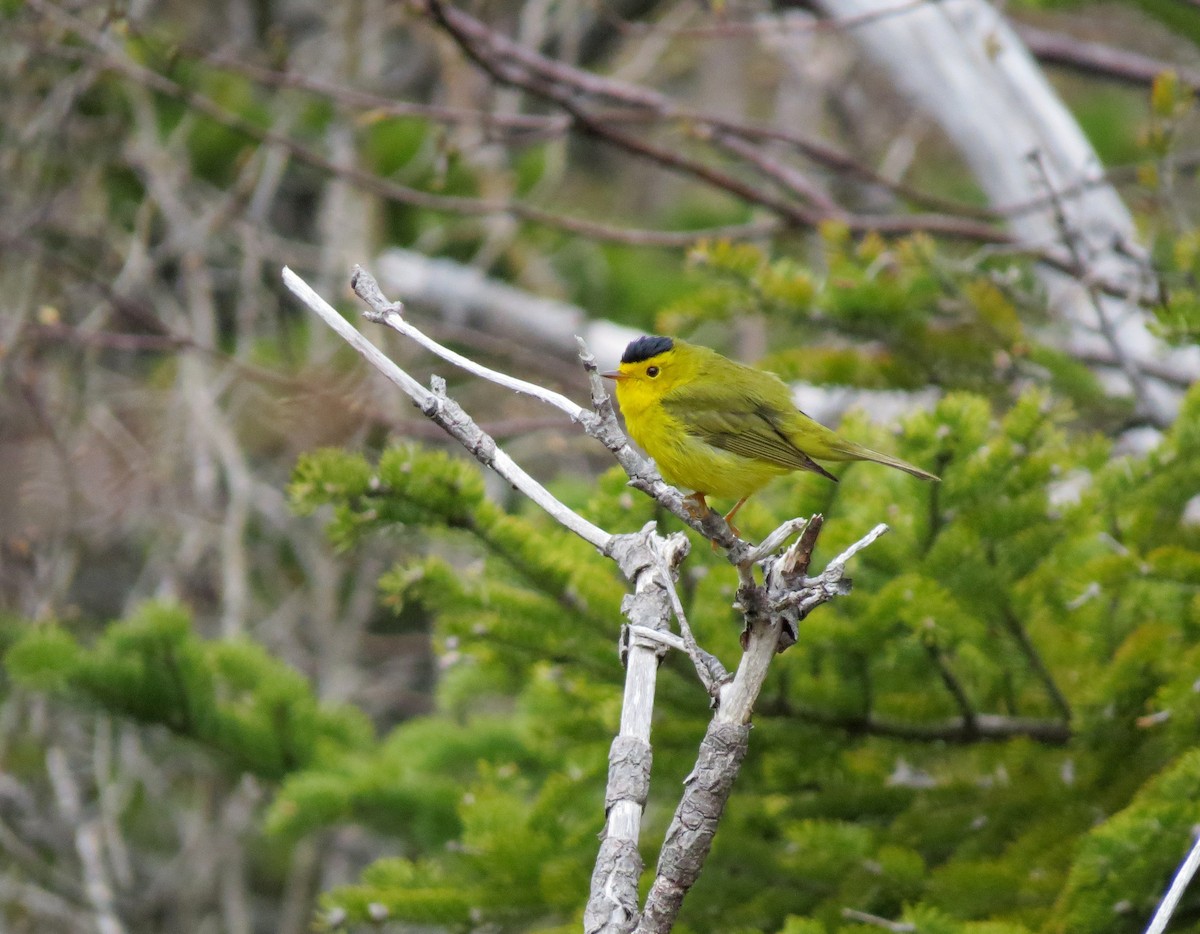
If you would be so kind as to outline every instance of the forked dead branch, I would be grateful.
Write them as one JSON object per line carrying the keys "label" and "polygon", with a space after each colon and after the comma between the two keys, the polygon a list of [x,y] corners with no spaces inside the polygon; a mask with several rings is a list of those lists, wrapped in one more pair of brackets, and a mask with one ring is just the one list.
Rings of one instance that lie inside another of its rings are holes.
{"label": "forked dead branch", "polygon": [[[402,305],[386,300],[372,276],[357,267],[350,282],[369,309],[366,318],[389,326],[449,362],[481,378],[534,397],[561,410],[613,453],[635,486],[725,552],[740,581],[735,606],[743,614],[742,654],[734,674],[698,645],[681,612],[673,581],[690,548],[684,534],[661,535],[652,522],[637,533],[614,534],[595,526],[560,502],[508,457],[446,392],[444,380],[434,377],[428,390],[383,354],[289,268],[282,275],[290,290],[410,398],[421,411],[461,443],[473,455],[616,564],[632,588],[622,604],[620,654],[627,668],[620,729],[611,747],[605,803],[606,823],[593,875],[584,926],[586,932],[666,932],[672,928],[683,900],[704,865],[724,807],[747,750],[750,718],[774,656],[796,642],[800,622],[818,606],[851,590],[844,565],[888,529],[881,523],[831,562],[819,576],[808,577],[809,564],[823,521],[821,516],[786,522],[757,547],[735,536],[715,512],[696,519],[684,505],[682,493],[669,486],[625,438],[591,355],[581,341],[580,357],[590,383],[590,410],[551,390],[487,368],[438,344],[404,318]],[[680,646],[693,661],[702,684],[713,700],[714,713],[661,849],[655,878],[644,906],[638,906],[638,883],[643,867],[638,845],[642,812],[648,796],[652,751],[650,735],[657,670],[661,654]],[[682,637],[669,632],[672,614],[679,620]],[[797,531],[801,536],[789,547],[783,548]]]}

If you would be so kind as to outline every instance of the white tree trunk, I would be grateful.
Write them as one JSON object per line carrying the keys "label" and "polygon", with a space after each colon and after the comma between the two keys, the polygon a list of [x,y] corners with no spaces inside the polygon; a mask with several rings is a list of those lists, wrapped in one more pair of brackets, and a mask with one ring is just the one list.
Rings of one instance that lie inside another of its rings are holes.
{"label": "white tree trunk", "polygon": [[1200,375],[1200,347],[1172,351],[1151,333],[1137,299],[1152,294],[1155,284],[1137,240],[1132,217],[1114,187],[1101,181],[1104,172],[1097,154],[1018,36],[996,9],[984,0],[946,0],[914,6],[902,0],[815,0],[818,7],[833,20],[855,21],[849,33],[872,62],[886,70],[896,85],[937,122],[962,153],[994,207],[1003,210],[1035,201],[1040,206],[1011,214],[1010,226],[1030,247],[1066,246],[1093,278],[1127,287],[1132,300],[1102,297],[1078,280],[1048,269],[1041,273],[1053,314],[1064,325],[1063,346],[1077,355],[1111,361],[1101,371],[1110,390],[1135,396],[1139,412],[1160,426],[1169,423],[1178,408],[1180,388],[1147,372],[1165,367],[1183,381]]}

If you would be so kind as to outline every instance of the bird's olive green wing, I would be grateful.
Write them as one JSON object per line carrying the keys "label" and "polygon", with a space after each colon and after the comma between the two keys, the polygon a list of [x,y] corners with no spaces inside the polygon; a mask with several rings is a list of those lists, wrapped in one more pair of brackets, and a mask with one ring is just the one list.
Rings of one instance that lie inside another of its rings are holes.
{"label": "bird's olive green wing", "polygon": [[[785,391],[783,400],[769,399],[753,393],[740,393],[728,386],[700,387],[693,384],[669,392],[661,402],[667,413],[682,423],[688,433],[712,446],[748,458],[765,461],[785,468],[815,472],[836,482],[836,478],[795,445],[781,429],[782,415],[795,411]],[[782,404],[788,407],[780,412]]]}

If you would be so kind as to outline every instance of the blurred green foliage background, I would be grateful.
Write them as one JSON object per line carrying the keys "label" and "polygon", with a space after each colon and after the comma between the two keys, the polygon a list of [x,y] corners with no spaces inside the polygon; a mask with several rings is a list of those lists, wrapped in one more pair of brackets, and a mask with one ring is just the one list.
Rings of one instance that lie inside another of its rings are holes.
{"label": "blurred green foliage background", "polygon": [[[296,932],[319,929],[419,931],[578,931],[603,814],[607,750],[619,721],[623,672],[615,654],[624,584],[608,564],[486,473],[300,308],[279,283],[288,264],[352,316],[348,269],[384,264],[390,250],[447,261],[403,298],[419,326],[462,352],[584,400],[587,386],[565,331],[678,333],[779,372],[853,438],[939,472],[937,487],[865,466],[780,479],[739,514],[742,531],[757,540],[789,516],[826,515],[817,567],[883,520],[893,531],[855,559],[853,594],[816,612],[775,667],[759,705],[748,758],[680,932],[820,934],[888,924],[920,933],[1141,932],[1199,825],[1200,389],[1166,362],[1154,376],[1176,402],[1170,424],[1157,424],[1067,340],[1027,252],[914,230],[883,237],[831,215],[812,225],[778,225],[769,208],[582,131],[537,96],[491,83],[419,3],[104,3],[0,2],[0,380],[0,854],[0,917],[6,930]],[[932,199],[956,217],[1000,225],[948,140],[862,60],[846,30],[788,26],[782,6],[674,4],[495,4],[473,11],[494,30],[579,69],[663,94],[692,110],[818,138],[857,167],[841,173],[776,141],[758,153],[800,167],[845,210],[903,219]],[[1164,349],[1193,347],[1200,333],[1195,114],[1197,14],[1183,4],[1010,4],[1013,20],[1100,51],[1137,53],[1143,73],[1046,60],[1048,72],[1133,212],[1162,291],[1142,312]],[[676,526],[565,419],[434,363],[413,345],[369,331],[410,372],[446,376],[452,396],[562,500],[610,532]],[[650,868],[711,712],[685,658],[668,657],[660,674],[643,853]],[[695,541],[680,592],[700,642],[732,667],[739,655],[734,572]],[[504,284],[563,303],[543,331],[461,298],[460,283]],[[713,151],[702,120],[682,128],[614,126],[745,180]],[[1186,895],[1171,930],[1200,930],[1200,894]],[[761,39],[793,28],[805,57]]]}

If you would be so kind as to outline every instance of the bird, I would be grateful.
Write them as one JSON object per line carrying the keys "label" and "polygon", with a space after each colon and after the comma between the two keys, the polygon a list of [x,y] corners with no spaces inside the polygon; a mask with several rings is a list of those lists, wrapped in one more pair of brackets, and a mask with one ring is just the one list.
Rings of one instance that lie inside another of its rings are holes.
{"label": "bird", "polygon": [[817,462],[869,461],[892,467],[927,481],[939,481],[940,477],[892,456],[876,452],[844,438],[796,408],[787,385],[775,375],[731,360],[708,348],[668,336],[646,335],[629,342],[616,371],[600,374],[615,381],[616,397],[631,437],[654,459],[663,478],[672,485],[692,491],[684,500],[689,511],[698,519],[709,512],[706,496],[737,501],[724,518],[735,535],[740,534],[731,521],[747,499],[776,477],[798,470],[811,471],[837,483],[837,478]]}

